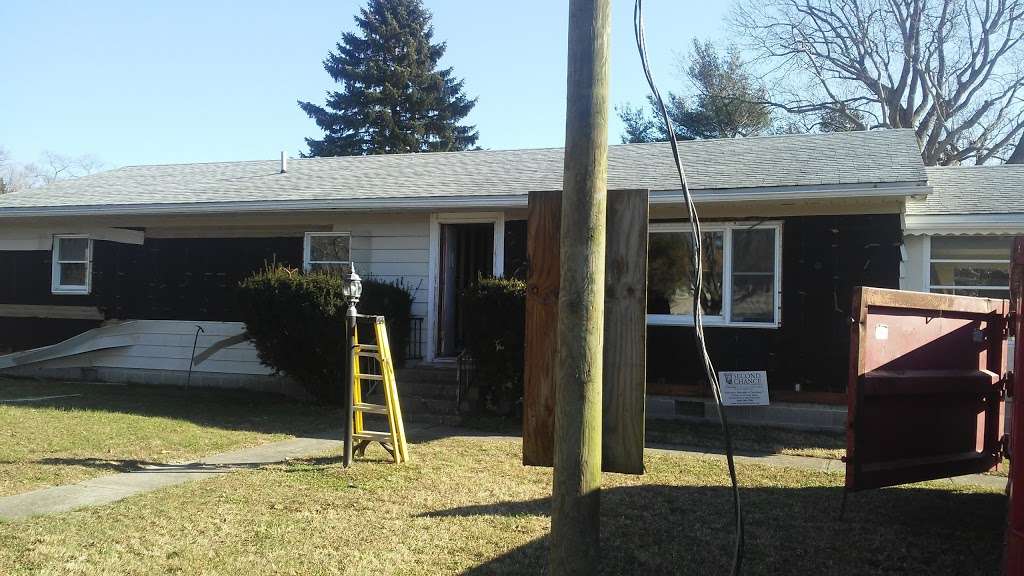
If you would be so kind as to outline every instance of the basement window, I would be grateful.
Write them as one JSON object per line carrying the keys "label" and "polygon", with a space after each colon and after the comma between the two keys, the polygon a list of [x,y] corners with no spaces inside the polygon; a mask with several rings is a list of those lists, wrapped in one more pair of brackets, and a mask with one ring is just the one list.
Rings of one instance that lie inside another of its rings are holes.
{"label": "basement window", "polygon": [[92,241],[88,236],[80,235],[61,235],[53,237],[52,279],[52,294],[70,294],[81,295],[90,293],[91,280]]}
{"label": "basement window", "polygon": [[[702,262],[704,271],[702,301],[705,325],[712,326],[761,327],[775,328],[780,324],[781,240],[781,223],[714,223],[702,225]],[[691,235],[689,223],[652,223],[650,228],[647,306],[649,325],[693,325],[693,272],[691,262]]]}
{"label": "basement window", "polygon": [[304,249],[304,271],[309,272],[323,271],[341,273],[347,271],[351,268],[351,237],[349,233],[327,232],[310,232],[305,234]]}
{"label": "basement window", "polygon": [[939,293],[1005,299],[1009,298],[1010,262],[1012,247],[1012,236],[937,236],[930,239],[929,291]]}

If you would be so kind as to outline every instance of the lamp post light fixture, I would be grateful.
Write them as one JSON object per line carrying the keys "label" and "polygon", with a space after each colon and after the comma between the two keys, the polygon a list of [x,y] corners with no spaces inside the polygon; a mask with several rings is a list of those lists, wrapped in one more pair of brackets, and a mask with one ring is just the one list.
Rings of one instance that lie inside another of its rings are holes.
{"label": "lamp post light fixture", "polygon": [[346,361],[347,370],[346,381],[343,385],[343,398],[345,410],[343,467],[347,468],[351,465],[353,452],[353,428],[354,414],[353,387],[359,383],[355,382],[355,363],[359,361],[356,355],[356,322],[358,314],[356,306],[361,296],[362,289],[361,278],[356,272],[354,263],[351,263],[347,271],[342,276],[341,292],[347,307],[346,312],[346,349],[348,353]]}
{"label": "lamp post light fixture", "polygon": [[342,276],[342,295],[350,310],[354,309],[361,297],[362,289],[361,277],[356,273],[354,263],[350,263],[348,270]]}

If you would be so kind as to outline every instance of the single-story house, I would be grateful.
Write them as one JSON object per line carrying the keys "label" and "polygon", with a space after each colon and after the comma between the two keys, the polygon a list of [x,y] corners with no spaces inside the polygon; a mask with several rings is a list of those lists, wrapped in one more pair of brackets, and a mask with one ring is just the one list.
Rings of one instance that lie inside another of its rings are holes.
{"label": "single-story house", "polygon": [[[125,167],[0,198],[0,354],[0,371],[79,370],[94,378],[170,381],[187,370],[228,383],[243,377],[268,378],[250,345],[236,338],[241,331],[231,292],[246,275],[272,261],[313,270],[352,261],[361,275],[400,281],[413,292],[416,330],[408,355],[433,365],[449,362],[460,350],[456,291],[477,274],[524,275],[528,192],[561,189],[563,150],[553,149],[487,151]],[[777,393],[841,392],[845,389],[851,292],[856,285],[948,290],[945,266],[945,238],[1015,234],[1021,214],[1003,220],[980,210],[974,228],[958,228],[980,192],[993,209],[1017,208],[1018,168],[925,169],[913,130],[891,130],[685,142],[679,146],[708,236],[707,319],[709,342],[720,369],[768,370],[770,387]],[[609,189],[650,189],[649,390],[663,394],[687,394],[700,390],[700,372],[691,349],[685,210],[667,143],[610,146]],[[933,283],[922,283],[925,266],[938,266]]]}
{"label": "single-story house", "polygon": [[904,241],[907,258],[899,287],[906,290],[1004,298],[1009,296],[1009,266],[1014,235],[1024,235],[1024,165],[995,165],[959,167],[928,167],[927,172],[931,193],[923,197],[910,199],[907,204],[904,226]]}

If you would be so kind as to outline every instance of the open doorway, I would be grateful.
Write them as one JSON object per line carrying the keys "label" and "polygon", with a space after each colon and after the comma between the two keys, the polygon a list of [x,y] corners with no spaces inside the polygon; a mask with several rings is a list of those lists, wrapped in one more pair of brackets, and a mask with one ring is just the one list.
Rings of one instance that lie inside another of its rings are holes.
{"label": "open doorway", "polygon": [[436,358],[449,358],[457,356],[463,349],[464,321],[460,304],[460,294],[481,276],[494,276],[495,223],[441,223],[439,227],[439,240],[437,317]]}

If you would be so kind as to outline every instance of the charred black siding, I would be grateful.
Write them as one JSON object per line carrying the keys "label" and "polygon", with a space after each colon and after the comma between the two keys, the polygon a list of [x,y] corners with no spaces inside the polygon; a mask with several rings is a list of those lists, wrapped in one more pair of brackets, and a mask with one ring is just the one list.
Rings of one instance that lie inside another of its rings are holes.
{"label": "charred black siding", "polygon": [[[841,391],[845,389],[849,336],[848,320],[852,289],[859,285],[895,288],[899,286],[900,224],[898,214],[783,218],[782,326],[778,329],[708,328],[708,341],[719,370],[768,370],[770,386],[790,389],[794,383],[801,383],[804,390]],[[0,252],[0,304],[96,306],[110,319],[238,320],[233,290],[245,276],[271,262],[300,267],[302,259],[302,237],[274,238],[149,239],[141,246],[94,241],[92,294],[84,296],[52,295],[51,290],[51,251]],[[683,327],[650,327],[648,343],[648,378],[651,385],[695,385],[704,381],[696,359],[691,329]],[[97,325],[97,321],[0,318],[0,350],[32,348],[58,342]],[[525,227],[519,222],[508,222],[506,241],[506,271],[512,276],[525,260]]]}
{"label": "charred black siding", "polygon": [[98,294],[100,307],[108,318],[129,319],[238,321],[240,317],[235,305],[235,292],[239,283],[251,273],[274,263],[298,268],[302,262],[302,238],[217,238],[213,239],[147,239],[144,246],[122,246],[108,265],[116,280]]}
{"label": "charred black siding", "polygon": [[37,348],[57,343],[87,331],[100,325],[100,321],[86,320],[56,319],[40,318],[6,318],[0,317],[0,354],[16,351]]}
{"label": "charred black siding", "polygon": [[505,220],[504,250],[504,277],[515,278],[525,281],[527,276],[527,220]]}
{"label": "charred black siding", "polygon": [[[95,306],[109,319],[204,320],[226,321],[239,320],[234,293],[240,280],[267,264],[278,263],[296,267],[302,264],[302,238],[282,238],[147,239],[142,247],[95,240],[93,244],[92,289],[90,295],[55,295],[51,293],[52,251],[0,251],[0,267],[7,272],[0,280],[0,304]],[[58,342],[100,325],[98,321],[34,318],[0,318],[0,351],[29,349]]]}
{"label": "charred black siding", "polygon": [[[709,348],[718,370],[768,370],[770,387],[791,389],[793,384],[800,383],[804,391],[844,391],[846,386],[849,344],[849,324],[852,289],[857,286],[899,288],[901,226],[898,215],[865,215],[861,216],[798,217],[783,219],[782,323],[780,329],[732,328],[706,328]],[[653,385],[691,385],[704,383],[702,368],[697,364],[692,328],[656,326],[648,328],[648,382]]]}
{"label": "charred black siding", "polygon": [[[87,295],[56,295],[51,292],[52,260],[52,250],[18,251],[0,251],[0,269],[5,273],[0,279],[0,304],[99,307],[99,295],[109,291],[115,281],[111,266],[112,258],[122,246],[102,241],[93,241],[93,272],[91,293]],[[62,341],[100,325],[101,321],[52,318],[0,318],[0,353],[41,347]]]}

